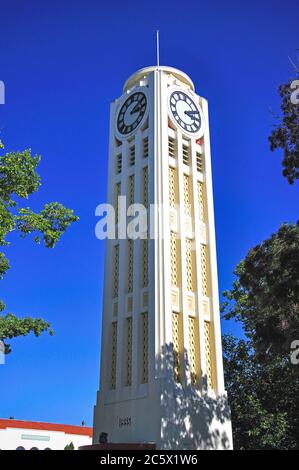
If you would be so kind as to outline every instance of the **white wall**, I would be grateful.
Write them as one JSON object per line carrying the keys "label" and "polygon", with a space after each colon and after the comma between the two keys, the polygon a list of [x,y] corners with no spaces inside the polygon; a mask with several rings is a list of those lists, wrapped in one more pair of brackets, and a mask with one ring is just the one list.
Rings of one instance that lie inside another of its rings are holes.
{"label": "white wall", "polygon": [[23,446],[26,450],[30,450],[32,447],[36,447],[40,450],[44,450],[45,448],[49,448],[53,450],[63,450],[65,446],[72,441],[76,450],[80,446],[92,444],[92,440],[89,436],[83,435],[67,434],[60,431],[52,431],[32,429],[17,428],[13,428],[0,429],[0,450],[14,450],[19,446]]}

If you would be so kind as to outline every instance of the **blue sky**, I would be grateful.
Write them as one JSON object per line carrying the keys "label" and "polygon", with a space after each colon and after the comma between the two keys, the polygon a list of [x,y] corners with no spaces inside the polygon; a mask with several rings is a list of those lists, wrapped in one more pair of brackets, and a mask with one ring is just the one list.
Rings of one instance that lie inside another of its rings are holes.
{"label": "blue sky", "polygon": [[[32,241],[11,237],[12,245],[6,251],[12,266],[2,283],[0,295],[6,302],[8,310],[21,316],[29,314],[41,316],[49,320],[55,330],[54,336],[20,338],[12,342],[13,353],[7,357],[6,366],[0,366],[0,417],[80,424],[83,419],[92,425],[92,411],[98,386],[104,246],[94,235],[96,205],[105,201],[108,141],[109,103],[120,95],[125,79],[138,69],[155,63],[155,30],[160,29],[161,63],[181,69],[193,79],[197,92],[209,100],[220,291],[231,286],[233,268],[251,247],[271,234],[284,221],[298,220],[299,185],[289,186],[281,176],[280,153],[269,153],[267,138],[274,123],[270,110],[279,110],[277,86],[291,78],[292,72],[288,59],[299,45],[299,4],[293,0],[235,1],[154,1],[149,2],[121,1],[102,2],[93,0],[65,1],[2,0],[0,8],[0,79],[6,84],[6,104],[0,107],[0,138],[5,141],[7,151],[28,148],[43,156],[39,169],[43,184],[39,192],[31,197],[30,206],[38,211],[47,202],[56,200],[74,209],[80,220],[66,234],[53,251],[34,245]],[[233,323],[224,323],[222,331],[241,332]]]}

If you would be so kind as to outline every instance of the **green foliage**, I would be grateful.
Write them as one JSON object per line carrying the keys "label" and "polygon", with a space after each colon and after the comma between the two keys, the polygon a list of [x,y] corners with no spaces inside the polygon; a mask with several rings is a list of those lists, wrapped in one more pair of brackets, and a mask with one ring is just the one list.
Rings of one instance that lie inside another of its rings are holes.
{"label": "green foliage", "polygon": [[[20,336],[26,336],[32,332],[35,336],[39,336],[43,331],[49,331],[50,335],[53,335],[53,330],[49,329],[51,325],[43,319],[26,317],[21,319],[12,314],[8,314],[4,316],[0,316],[0,333],[2,338],[11,339]],[[6,344],[6,353],[11,352],[9,344]]]}
{"label": "green foliage", "polygon": [[30,148],[22,152],[11,152],[1,156],[0,163],[0,199],[5,202],[15,204],[12,199],[13,196],[17,196],[21,198],[28,198],[28,196],[38,190],[40,184],[40,177],[36,172],[36,168],[40,161],[40,156],[33,156],[32,158]]}
{"label": "green foliage", "polygon": [[[66,230],[73,222],[77,221],[78,217],[74,215],[72,210],[66,208],[58,202],[47,203],[39,213],[34,212],[28,207],[20,207],[20,200],[27,199],[33,193],[37,191],[41,184],[41,179],[36,169],[40,162],[41,156],[31,156],[31,151],[28,149],[21,152],[10,152],[0,156],[0,246],[9,246],[7,238],[10,232],[17,231],[23,237],[34,233],[34,241],[39,244],[42,239],[46,248],[53,248]],[[6,353],[10,352],[10,346],[5,340],[32,333],[37,336],[46,331],[52,334],[49,323],[42,319],[26,317],[21,319],[12,314],[0,315],[0,337],[5,343]],[[9,268],[9,262],[4,253],[0,251],[0,280]],[[5,304],[0,300],[0,313],[5,309]],[[0,140],[0,149],[5,149],[3,144]]]}
{"label": "green foliage", "polygon": [[[272,152],[280,147],[283,151],[283,159],[282,163],[283,169],[283,176],[285,176],[290,184],[293,184],[299,177],[299,105],[291,102],[291,92],[292,94],[291,83],[295,78],[280,86],[278,90],[281,100],[281,104],[280,108],[283,116],[279,119],[279,123],[275,128],[269,137],[270,148]],[[295,68],[296,78],[298,78],[299,74],[298,68]]]}
{"label": "green foliage", "polygon": [[65,450],[73,450],[75,449],[74,446],[73,442],[70,442],[70,444],[67,444],[64,449]]}
{"label": "green foliage", "polygon": [[298,427],[299,423],[299,406],[298,399],[299,385],[295,367],[283,358],[261,362],[257,360],[254,349],[249,341],[239,340],[230,336],[223,336],[223,342],[225,382],[231,408],[233,432],[234,449],[266,449],[278,450],[289,449],[296,449],[299,445]]}
{"label": "green foliage", "polygon": [[[72,222],[75,222],[77,219],[72,210],[66,208],[57,202],[44,205],[46,206],[41,212],[37,214],[30,210],[30,208],[23,208],[19,210],[19,214],[15,219],[17,229],[22,233],[22,237],[33,232],[37,232],[43,235],[43,239],[46,246],[47,247],[52,249],[59,240],[61,236]],[[35,240],[36,244],[40,242],[40,237],[36,235]]]}
{"label": "green foliage", "polygon": [[225,319],[234,319],[242,323],[247,340],[238,340],[228,336],[223,338],[225,377],[232,414],[234,445],[237,449],[299,449],[299,382],[298,367],[290,363],[290,346],[293,339],[298,339],[299,323],[299,224],[283,224],[276,233],[256,247],[250,250],[245,258],[235,269],[236,278],[231,290],[224,293],[226,300],[222,307]]}
{"label": "green foliage", "polygon": [[278,354],[289,354],[291,340],[298,339],[299,323],[299,222],[295,224],[283,224],[275,234],[249,251],[244,260],[240,262],[235,271],[236,278],[232,290],[224,293],[226,300],[224,306],[226,319],[234,318],[235,320],[242,321],[246,335],[252,340],[256,350],[261,355]]}

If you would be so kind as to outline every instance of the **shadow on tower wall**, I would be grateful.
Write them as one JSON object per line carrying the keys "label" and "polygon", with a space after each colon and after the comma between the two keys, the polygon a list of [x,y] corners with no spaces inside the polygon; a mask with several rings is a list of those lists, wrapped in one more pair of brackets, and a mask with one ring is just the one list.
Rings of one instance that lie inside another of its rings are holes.
{"label": "shadow on tower wall", "polygon": [[[164,449],[189,449],[196,450],[222,449],[227,450],[232,449],[231,417],[226,395],[216,396],[214,392],[208,390],[206,376],[199,377],[197,386],[182,380],[182,383],[175,383],[173,373],[174,363],[173,344],[164,347],[161,356],[156,360],[162,376],[160,393],[161,407],[161,442],[159,448]],[[190,371],[187,352],[185,349],[179,359],[185,370],[184,376],[188,376]]]}

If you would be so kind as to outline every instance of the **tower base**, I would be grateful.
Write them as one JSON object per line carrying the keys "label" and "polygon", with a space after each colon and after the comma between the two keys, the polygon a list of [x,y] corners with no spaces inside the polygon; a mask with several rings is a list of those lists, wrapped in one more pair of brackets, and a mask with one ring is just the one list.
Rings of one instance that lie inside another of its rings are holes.
{"label": "tower base", "polygon": [[156,449],[156,444],[152,443],[109,443],[105,444],[96,444],[83,446],[79,447],[79,450],[85,450],[108,451],[124,450],[123,451],[139,450],[143,451],[154,450]]}

